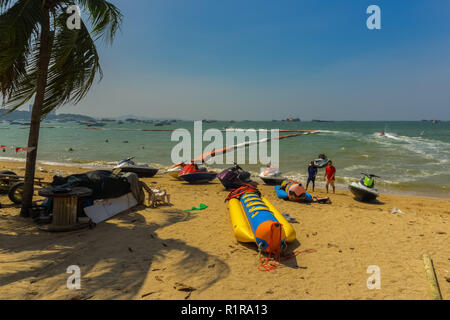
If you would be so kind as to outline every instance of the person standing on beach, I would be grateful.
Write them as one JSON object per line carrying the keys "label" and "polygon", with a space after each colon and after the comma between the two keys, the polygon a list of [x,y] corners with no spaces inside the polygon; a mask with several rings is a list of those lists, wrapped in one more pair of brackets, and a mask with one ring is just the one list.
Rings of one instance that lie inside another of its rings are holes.
{"label": "person standing on beach", "polygon": [[335,193],[335,178],[336,168],[332,165],[332,161],[330,159],[326,168],[324,177],[326,180],[326,190],[328,194],[329,185],[331,185],[333,188],[333,193]]}
{"label": "person standing on beach", "polygon": [[306,188],[307,191],[308,189],[309,183],[312,182],[312,190],[314,193],[315,185],[315,181],[318,170],[314,163],[314,161],[311,161],[311,163],[309,167],[308,168],[308,178]]}

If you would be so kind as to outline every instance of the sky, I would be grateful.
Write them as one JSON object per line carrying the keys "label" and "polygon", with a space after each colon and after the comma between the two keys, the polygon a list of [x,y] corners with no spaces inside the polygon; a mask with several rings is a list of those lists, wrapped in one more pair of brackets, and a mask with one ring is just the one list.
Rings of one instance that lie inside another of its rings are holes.
{"label": "sky", "polygon": [[[382,1],[288,0],[272,1],[248,0],[112,0],[124,15],[122,29],[112,46],[99,45],[104,78],[100,83],[94,85],[87,97],[76,106],[65,106],[57,112],[81,113],[101,117],[114,117],[126,114],[155,118],[259,120],[283,119],[289,117],[329,120],[410,120],[433,119],[450,120],[450,91],[449,86],[450,64],[450,0],[390,0]],[[381,9],[381,30],[369,30],[366,25],[368,5],[377,4]]]}

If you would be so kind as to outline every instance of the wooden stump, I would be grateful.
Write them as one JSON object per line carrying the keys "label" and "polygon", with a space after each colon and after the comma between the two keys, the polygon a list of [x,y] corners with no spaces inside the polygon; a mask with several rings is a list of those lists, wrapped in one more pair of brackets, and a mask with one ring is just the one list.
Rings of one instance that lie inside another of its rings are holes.
{"label": "wooden stump", "polygon": [[45,228],[46,231],[69,231],[78,229],[82,226],[86,226],[89,224],[78,224],[78,211],[82,210],[81,203],[81,198],[92,195],[92,190],[87,188],[79,187],[75,187],[69,191],[71,192],[63,193],[54,193],[51,188],[44,188],[39,191],[39,195],[46,197],[53,198],[53,217],[51,225]]}
{"label": "wooden stump", "polygon": [[78,197],[67,197],[65,198],[61,197],[59,198],[54,198],[53,209],[53,217],[52,224],[56,226],[64,226],[73,225],[77,223],[77,213]]}

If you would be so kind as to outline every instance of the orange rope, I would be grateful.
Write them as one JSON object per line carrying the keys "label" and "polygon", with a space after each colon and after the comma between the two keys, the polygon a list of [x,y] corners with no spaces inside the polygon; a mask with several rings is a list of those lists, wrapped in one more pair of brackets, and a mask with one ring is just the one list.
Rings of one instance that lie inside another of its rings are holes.
{"label": "orange rope", "polygon": [[[278,252],[278,254],[273,254],[271,251],[266,258],[262,253],[260,250],[259,259],[259,263],[258,270],[261,271],[270,271],[274,270],[278,268],[282,261],[285,261],[293,258],[299,255],[299,254],[308,253],[313,253],[318,251],[314,249],[306,249],[308,250],[298,251],[293,251],[292,253],[288,253],[281,256]],[[271,256],[273,255],[274,257]]]}

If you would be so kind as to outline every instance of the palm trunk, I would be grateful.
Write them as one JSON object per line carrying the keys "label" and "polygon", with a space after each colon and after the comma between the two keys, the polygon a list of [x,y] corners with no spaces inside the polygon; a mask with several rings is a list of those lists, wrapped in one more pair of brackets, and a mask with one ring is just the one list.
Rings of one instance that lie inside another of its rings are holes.
{"label": "palm trunk", "polygon": [[35,166],[36,166],[37,152],[42,111],[47,80],[48,70],[50,59],[50,49],[51,45],[50,36],[50,20],[49,11],[47,8],[43,8],[43,19],[41,27],[40,48],[37,75],[36,94],[31,117],[31,122],[29,134],[24,187],[23,196],[23,201],[20,215],[25,217],[29,216],[29,210],[32,206],[34,190]]}

